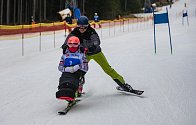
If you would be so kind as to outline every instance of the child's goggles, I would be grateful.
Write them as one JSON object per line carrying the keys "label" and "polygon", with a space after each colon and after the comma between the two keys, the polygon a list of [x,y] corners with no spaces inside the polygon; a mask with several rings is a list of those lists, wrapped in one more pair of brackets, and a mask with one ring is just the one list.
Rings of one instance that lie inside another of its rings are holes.
{"label": "child's goggles", "polygon": [[71,47],[78,47],[79,45],[79,43],[68,43],[68,46]]}

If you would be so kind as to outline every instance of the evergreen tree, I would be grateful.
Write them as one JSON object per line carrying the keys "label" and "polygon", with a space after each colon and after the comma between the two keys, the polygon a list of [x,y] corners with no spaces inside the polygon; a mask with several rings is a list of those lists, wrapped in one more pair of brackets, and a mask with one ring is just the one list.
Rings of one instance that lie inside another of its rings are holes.
{"label": "evergreen tree", "polygon": [[95,12],[99,14],[97,15],[99,15],[101,19],[111,19],[115,18],[115,16],[119,13],[120,13],[121,10],[120,5],[120,1],[118,0],[93,0],[93,3],[92,0],[86,0],[85,7],[85,13],[86,11],[85,15],[86,15],[91,19],[92,19]]}
{"label": "evergreen tree", "polygon": [[141,12],[141,8],[143,7],[143,0],[120,0],[121,6],[122,9],[123,7],[122,11],[125,13],[129,13],[127,12],[132,13],[136,13]]}

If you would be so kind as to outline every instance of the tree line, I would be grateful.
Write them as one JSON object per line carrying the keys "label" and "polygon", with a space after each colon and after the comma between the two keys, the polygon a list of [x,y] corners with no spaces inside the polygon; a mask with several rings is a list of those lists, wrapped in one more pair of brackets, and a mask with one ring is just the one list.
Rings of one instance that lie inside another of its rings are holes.
{"label": "tree line", "polygon": [[22,24],[28,24],[31,20],[32,15],[36,22],[43,22],[49,20],[51,20],[52,21],[56,19],[54,18],[59,10],[64,9],[64,1],[66,0],[0,0],[0,24],[4,24],[2,25],[9,24],[13,25]]}
{"label": "tree line", "polygon": [[143,8],[145,0],[0,0],[0,24],[3,25],[10,24],[8,25],[29,24],[31,20],[32,15],[36,22],[50,22],[59,21],[59,19],[57,15],[57,12],[66,8],[66,2],[70,2],[75,1],[77,6],[81,10],[81,14],[88,16],[90,20],[91,19],[93,18],[94,13],[98,13],[100,17],[100,19],[112,19],[116,18],[117,15],[127,15],[131,13],[136,13],[141,12],[141,8]]}

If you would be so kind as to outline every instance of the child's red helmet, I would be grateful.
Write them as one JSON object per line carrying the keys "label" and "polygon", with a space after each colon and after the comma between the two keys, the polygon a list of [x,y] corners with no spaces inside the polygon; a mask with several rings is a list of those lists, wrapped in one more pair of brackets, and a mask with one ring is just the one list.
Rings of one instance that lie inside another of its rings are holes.
{"label": "child's red helmet", "polygon": [[72,36],[68,38],[68,43],[67,41],[68,49],[72,52],[76,52],[78,49],[79,44],[80,46],[80,41],[78,37],[74,36]]}

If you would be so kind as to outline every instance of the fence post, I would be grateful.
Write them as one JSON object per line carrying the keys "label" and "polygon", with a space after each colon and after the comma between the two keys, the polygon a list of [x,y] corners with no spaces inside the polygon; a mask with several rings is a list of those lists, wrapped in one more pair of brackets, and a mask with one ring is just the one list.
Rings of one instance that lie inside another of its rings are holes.
{"label": "fence post", "polygon": [[123,33],[124,31],[124,17],[123,19]]}
{"label": "fence post", "polygon": [[101,38],[102,36],[102,26],[101,28]]}
{"label": "fence post", "polygon": [[22,23],[22,56],[24,56],[24,25]]}
{"label": "fence post", "polygon": [[40,24],[40,36],[39,47],[39,51],[41,51],[41,22]]}
{"label": "fence post", "polygon": [[54,35],[54,49],[55,47],[56,42],[55,37],[55,29],[56,31],[54,21],[53,23]]}
{"label": "fence post", "polygon": [[109,21],[109,37],[110,35],[110,19]]}
{"label": "fence post", "polygon": [[115,19],[114,21],[114,37],[115,35]]}
{"label": "fence post", "polygon": [[128,33],[129,31],[129,18],[128,20]]}

